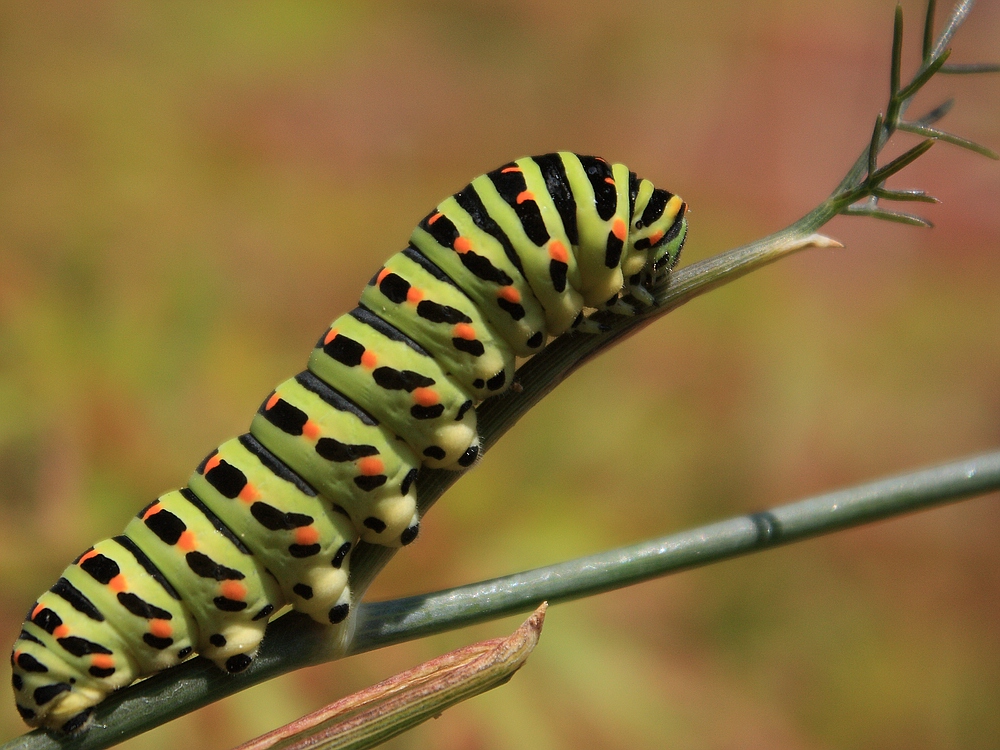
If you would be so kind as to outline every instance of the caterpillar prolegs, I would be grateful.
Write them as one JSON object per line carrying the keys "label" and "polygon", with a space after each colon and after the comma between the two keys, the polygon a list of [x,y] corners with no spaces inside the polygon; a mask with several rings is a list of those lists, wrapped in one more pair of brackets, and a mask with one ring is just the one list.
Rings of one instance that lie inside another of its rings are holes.
{"label": "caterpillar prolegs", "polygon": [[516,358],[537,353],[549,338],[575,327],[590,330],[586,307],[628,314],[652,300],[647,287],[675,266],[686,236],[685,203],[678,197],[603,159],[562,152],[519,159],[481,176],[439,204],[413,231],[408,247],[391,257],[366,285],[358,307],[334,320],[312,351],[307,370],[279,385],[262,403],[246,434],[223,443],[198,466],[185,488],[166,493],[144,508],[119,536],[99,542],[77,558],[31,608],[12,652],[13,684],[18,711],[28,724],[73,732],[87,725],[94,707],[110,692],[199,653],[231,673],[250,665],[270,615],[287,603],[323,623],[341,623],[350,615],[349,560],[358,539],[382,545],[406,545],[416,538],[419,526],[413,482],[421,466],[460,470],[472,465],[480,453],[474,404],[511,386]]}

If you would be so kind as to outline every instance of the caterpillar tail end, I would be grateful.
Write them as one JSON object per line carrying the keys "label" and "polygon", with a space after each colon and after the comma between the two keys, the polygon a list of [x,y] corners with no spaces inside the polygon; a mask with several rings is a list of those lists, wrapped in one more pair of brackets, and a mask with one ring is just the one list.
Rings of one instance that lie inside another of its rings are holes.
{"label": "caterpillar tail end", "polygon": [[112,690],[100,681],[88,681],[84,683],[80,675],[67,671],[62,671],[55,665],[45,672],[25,671],[15,661],[14,682],[16,707],[23,720],[31,727],[38,727],[68,734],[83,732],[92,722],[94,707],[103,701]]}
{"label": "caterpillar tail end", "polygon": [[65,698],[42,717],[25,718],[25,712],[22,706],[18,705],[18,709],[26,723],[31,727],[47,729],[65,734],[75,734],[84,732],[93,722],[93,716],[96,705],[103,701],[106,695],[101,692],[97,698],[86,696],[82,693],[75,691],[66,694]]}

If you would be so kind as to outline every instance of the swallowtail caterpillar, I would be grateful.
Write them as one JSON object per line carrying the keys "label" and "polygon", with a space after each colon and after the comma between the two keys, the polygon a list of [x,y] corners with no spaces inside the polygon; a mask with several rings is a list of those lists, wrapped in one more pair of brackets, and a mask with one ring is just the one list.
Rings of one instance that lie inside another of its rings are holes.
{"label": "swallowtail caterpillar", "polygon": [[598,158],[563,152],[519,159],[481,176],[442,202],[413,230],[408,247],[389,258],[363,291],[358,307],[334,320],[316,344],[305,371],[277,386],[258,409],[248,433],[223,443],[196,468],[185,488],[168,492],[147,505],[119,536],[99,542],[77,558],[31,608],[12,652],[13,686],[18,711],[27,723],[74,733],[88,725],[94,707],[111,692],[199,653],[229,672],[240,672],[252,662],[270,615],[287,603],[323,623],[341,624],[350,614],[349,561],[358,540],[395,547],[413,542],[420,528],[413,482],[421,465],[458,471],[473,465],[480,452],[474,404],[511,386],[516,358],[538,353],[548,338],[572,329],[593,330],[585,307],[629,315],[653,300],[648,288],[675,267],[686,236],[685,202],[617,164]]}

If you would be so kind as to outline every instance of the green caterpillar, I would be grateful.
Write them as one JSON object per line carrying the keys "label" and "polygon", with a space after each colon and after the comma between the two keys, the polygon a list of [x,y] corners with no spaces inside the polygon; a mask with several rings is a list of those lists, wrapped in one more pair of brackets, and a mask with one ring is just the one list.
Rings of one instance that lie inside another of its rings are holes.
{"label": "green caterpillar", "polygon": [[287,603],[323,623],[344,623],[352,608],[347,576],[351,551],[359,540],[393,547],[413,542],[420,528],[413,482],[421,465],[462,471],[480,455],[474,404],[511,386],[516,358],[538,353],[548,338],[572,329],[593,330],[582,310],[593,307],[628,315],[653,300],[647,287],[674,268],[686,236],[685,203],[678,197],[603,159],[562,152],[519,159],[483,176],[439,204],[414,230],[408,247],[390,258],[369,282],[356,309],[336,319],[314,347],[307,370],[279,385],[256,412],[249,433],[225,442],[198,466],[185,488],[164,494],[141,511],[120,536],[100,542],[77,558],[31,608],[12,652],[13,684],[18,711],[28,724],[72,732],[87,726],[94,706],[115,690],[199,653],[233,674],[250,665],[270,615]]}

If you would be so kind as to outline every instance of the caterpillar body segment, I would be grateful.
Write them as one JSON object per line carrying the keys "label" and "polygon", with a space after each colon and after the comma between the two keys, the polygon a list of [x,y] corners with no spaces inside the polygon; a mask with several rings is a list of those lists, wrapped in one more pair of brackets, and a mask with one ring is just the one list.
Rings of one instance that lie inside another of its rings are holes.
{"label": "caterpillar body segment", "polygon": [[571,252],[571,242],[536,162],[532,159],[521,159],[488,174],[476,181],[499,227],[517,248],[518,268],[527,280],[531,291],[544,311],[544,327],[548,335],[557,335],[567,330],[583,308],[576,254]]}
{"label": "caterpillar body segment", "polygon": [[335,320],[318,344],[309,360],[309,369],[323,381],[334,384],[350,400],[364,404],[383,423],[406,441],[423,462],[435,468],[459,469],[463,454],[478,441],[473,400],[455,381],[447,376],[439,363],[429,351],[367,309],[359,307]]}
{"label": "caterpillar body segment", "polygon": [[186,489],[168,492],[146,507],[125,529],[125,536],[133,541],[168,579],[197,624],[196,650],[229,672],[243,671],[263,637],[267,616],[285,603],[278,584],[261,562],[241,540],[218,520],[193,491]]}
{"label": "caterpillar body segment", "polygon": [[589,210],[576,210],[576,246],[596,248],[594,252],[578,253],[581,279],[579,287],[585,306],[600,308],[623,288],[622,259],[630,257],[631,248],[626,248],[630,207],[629,197],[630,173],[622,164],[608,165],[597,158],[583,159],[562,158],[558,164],[554,162],[548,169],[552,181],[560,179],[563,173],[584,207],[594,207]]}
{"label": "caterpillar body segment", "polygon": [[[180,662],[193,651],[198,634],[198,626],[190,612],[181,602],[180,594],[164,580],[153,577],[146,570],[153,564],[126,536],[101,541],[81,556],[76,563],[65,570],[63,578],[94,604],[96,610],[106,616],[105,622],[113,623],[123,642],[128,645],[129,662],[138,674],[148,674]],[[95,657],[87,671],[93,677],[110,677],[113,666],[108,659]],[[47,600],[56,609],[64,608],[66,602]]]}
{"label": "caterpillar body segment", "polygon": [[319,500],[316,492],[249,434],[224,443],[201,464],[189,480],[189,486],[228,529],[241,529],[241,541],[252,550],[257,561],[276,580],[284,601],[320,622],[338,623],[346,617],[349,605],[344,599],[347,586],[348,559],[356,534],[350,519]]}
{"label": "caterpillar body segment", "polygon": [[562,152],[519,159],[483,175],[437,205],[414,229],[408,247],[388,259],[364,289],[358,307],[334,320],[316,344],[305,371],[277,386],[260,406],[246,434],[223,443],[200,463],[186,486],[155,499],[116,537],[98,543],[70,565],[56,584],[33,604],[11,654],[16,708],[28,724],[72,732],[87,726],[95,705],[116,689],[199,653],[231,673],[251,664],[270,616],[287,603],[320,622],[343,627],[353,606],[348,581],[350,557],[359,540],[394,547],[412,542],[420,530],[414,482],[421,466],[459,470],[472,466],[480,452],[474,404],[509,387],[514,380],[515,357],[536,354],[549,338],[571,329],[591,331],[584,308],[630,314],[653,299],[648,289],[675,266],[687,234],[686,206],[680,198],[601,158]]}
{"label": "caterpillar body segment", "polygon": [[[473,186],[485,178],[480,177],[464,190],[444,201],[415,228],[410,238],[411,248],[447,274],[474,301],[500,336],[508,342],[518,356],[528,356],[540,350],[545,340],[545,312],[518,267],[520,260],[509,239],[491,215],[486,212],[485,202]],[[459,196],[474,195],[477,201],[463,201],[464,207],[459,201]],[[499,206],[498,199],[490,200],[490,186],[485,185],[486,199]],[[476,217],[486,217],[478,223]]]}
{"label": "caterpillar body segment", "polygon": [[360,303],[415,340],[425,341],[449,376],[455,379],[474,400],[478,401],[503,390],[513,380],[515,357],[512,347],[497,334],[477,305],[436,267],[428,270],[425,258],[409,248],[390,258],[373,278],[362,294]]}
{"label": "caterpillar body segment", "polygon": [[251,434],[323,497],[330,499],[333,511],[346,517],[364,541],[387,546],[405,544],[416,536],[419,522],[414,485],[420,460],[407,444],[380,425],[376,419],[307,371],[280,384],[261,406],[251,424]]}

